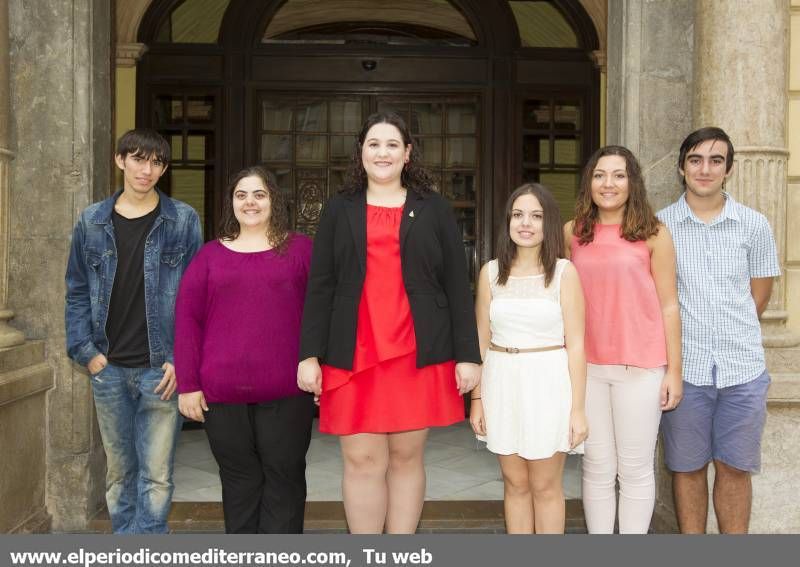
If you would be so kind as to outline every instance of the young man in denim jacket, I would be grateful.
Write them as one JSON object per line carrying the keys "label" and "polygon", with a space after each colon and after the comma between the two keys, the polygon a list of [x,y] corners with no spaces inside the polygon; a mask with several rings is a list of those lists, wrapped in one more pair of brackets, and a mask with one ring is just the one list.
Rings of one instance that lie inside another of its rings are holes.
{"label": "young man in denim jacket", "polygon": [[114,195],[83,210],[74,229],[66,276],[66,331],[68,355],[77,363],[88,368],[102,440],[107,456],[106,498],[114,533],[166,533],[173,488],[173,458],[181,420],[178,412],[173,357],[174,331],[174,304],[181,275],[202,243],[199,218],[193,208],[160,192],[155,186],[168,167],[171,149],[163,137],[151,130],[131,130],[119,139],[114,161],[123,173],[124,187]]}

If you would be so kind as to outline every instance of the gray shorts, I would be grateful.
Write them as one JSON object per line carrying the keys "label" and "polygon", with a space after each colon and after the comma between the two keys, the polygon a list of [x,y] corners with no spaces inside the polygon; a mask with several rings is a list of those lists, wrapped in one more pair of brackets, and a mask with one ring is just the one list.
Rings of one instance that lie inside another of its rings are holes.
{"label": "gray shorts", "polygon": [[766,370],[759,377],[745,384],[719,389],[715,386],[697,386],[684,382],[683,398],[677,408],[662,415],[661,426],[664,442],[666,466],[674,472],[692,472],[700,469],[713,459],[743,471],[759,472],[761,460],[761,441],[766,415],[766,401],[770,378]]}

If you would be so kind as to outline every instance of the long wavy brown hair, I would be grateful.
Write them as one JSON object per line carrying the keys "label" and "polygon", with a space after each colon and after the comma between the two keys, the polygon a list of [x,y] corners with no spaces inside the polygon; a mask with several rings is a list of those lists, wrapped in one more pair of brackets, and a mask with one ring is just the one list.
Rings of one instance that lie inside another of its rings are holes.
{"label": "long wavy brown hair", "polygon": [[562,221],[558,205],[550,191],[543,185],[536,183],[527,183],[513,190],[507,201],[505,209],[505,224],[499,232],[497,243],[498,275],[497,281],[498,285],[506,285],[512,265],[517,255],[517,246],[510,237],[510,223],[514,203],[521,196],[529,194],[537,198],[543,210],[543,239],[540,250],[540,261],[544,269],[545,281],[545,286],[549,286],[554,276],[557,260],[564,256],[564,238],[562,228]]}
{"label": "long wavy brown hair", "polygon": [[402,137],[404,148],[411,144],[411,151],[409,157],[409,161],[405,164],[401,173],[401,186],[420,195],[438,190],[434,180],[428,172],[421,164],[421,155],[404,120],[399,114],[392,112],[377,112],[369,116],[365,121],[354,143],[349,164],[340,193],[354,194],[366,191],[368,183],[367,175],[363,165],[362,156],[362,146],[371,127],[377,124],[386,123],[395,126],[399,131]]}
{"label": "long wavy brown hair", "polygon": [[638,161],[631,151],[622,146],[610,145],[601,148],[594,152],[583,169],[575,210],[575,217],[572,229],[580,244],[585,245],[593,241],[594,235],[594,228],[599,216],[598,208],[592,198],[592,177],[597,164],[603,156],[620,156],[625,160],[629,194],[626,204],[620,232],[621,237],[631,242],[646,240],[658,233],[660,223],[647,199],[645,184]]}
{"label": "long wavy brown hair", "polygon": [[253,176],[260,178],[267,191],[270,201],[270,215],[267,228],[267,237],[270,244],[276,252],[283,252],[289,239],[289,222],[287,202],[278,186],[277,179],[273,173],[260,166],[252,166],[243,169],[232,176],[226,190],[222,205],[222,212],[217,237],[221,240],[235,240],[240,234],[240,225],[234,214],[233,205],[233,194],[238,184],[242,179]]}

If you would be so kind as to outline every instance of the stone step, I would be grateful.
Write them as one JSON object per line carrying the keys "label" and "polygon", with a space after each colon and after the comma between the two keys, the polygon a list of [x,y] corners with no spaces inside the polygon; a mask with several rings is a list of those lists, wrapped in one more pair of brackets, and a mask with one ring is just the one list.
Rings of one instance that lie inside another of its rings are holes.
{"label": "stone step", "polygon": [[[502,501],[427,501],[424,505],[419,527],[416,533],[505,533]],[[222,533],[225,529],[221,502],[174,502],[169,517],[170,529],[176,533]],[[304,532],[309,533],[347,533],[343,502],[315,502],[306,502]],[[568,499],[566,507],[566,528],[568,533],[586,533],[581,501]],[[103,509],[90,523],[89,531],[95,533],[110,533],[111,525],[107,510]]]}
{"label": "stone step", "polygon": [[0,374],[10,372],[45,361],[44,360],[44,341],[27,341],[21,345],[0,349]]}

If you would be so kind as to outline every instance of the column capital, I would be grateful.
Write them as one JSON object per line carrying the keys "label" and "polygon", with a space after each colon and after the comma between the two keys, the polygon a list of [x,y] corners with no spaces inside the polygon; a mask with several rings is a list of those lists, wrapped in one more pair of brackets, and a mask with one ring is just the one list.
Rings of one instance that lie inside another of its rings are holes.
{"label": "column capital", "polygon": [[741,155],[754,154],[774,155],[789,156],[789,148],[772,146],[735,146],[735,159]]}
{"label": "column capital", "polygon": [[116,67],[135,67],[137,63],[148,49],[147,45],[142,43],[118,43],[116,46]]}
{"label": "column capital", "polygon": [[591,52],[591,58],[597,68],[602,72],[606,72],[607,64],[607,54],[606,50],[595,50]]}

